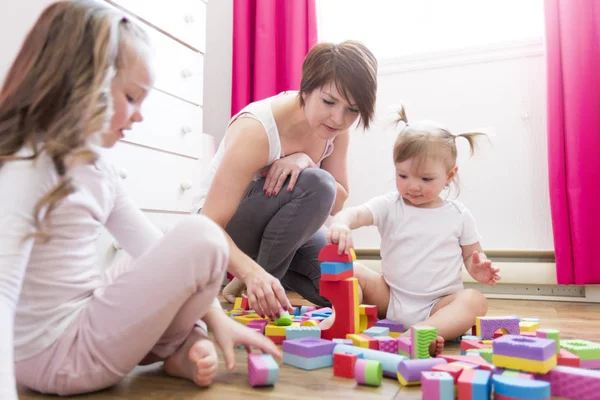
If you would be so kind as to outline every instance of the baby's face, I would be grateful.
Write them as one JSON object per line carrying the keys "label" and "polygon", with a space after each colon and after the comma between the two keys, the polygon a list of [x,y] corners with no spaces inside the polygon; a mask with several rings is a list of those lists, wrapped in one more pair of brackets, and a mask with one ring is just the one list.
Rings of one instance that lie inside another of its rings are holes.
{"label": "baby's face", "polygon": [[442,202],[440,194],[455,172],[447,170],[443,160],[435,158],[426,158],[419,160],[413,158],[395,164],[396,168],[396,186],[399,193],[405,201],[414,206],[426,208],[434,208],[440,206]]}

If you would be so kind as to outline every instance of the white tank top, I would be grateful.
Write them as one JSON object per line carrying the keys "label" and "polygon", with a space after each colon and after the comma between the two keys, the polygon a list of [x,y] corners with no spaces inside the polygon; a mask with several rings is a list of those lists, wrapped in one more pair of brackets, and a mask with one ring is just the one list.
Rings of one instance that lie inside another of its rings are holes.
{"label": "white tank top", "polygon": [[[282,149],[279,132],[274,118],[271,105],[273,100],[278,97],[283,95],[290,94],[297,95],[298,91],[286,91],[271,97],[251,103],[244,108],[232,117],[229,122],[226,129],[241,116],[254,118],[262,124],[268,137],[269,147],[269,154],[267,164],[263,169],[267,169],[275,161],[284,156]],[[199,190],[192,200],[192,213],[197,213],[203,207],[206,196],[214,179],[217,170],[224,156],[226,147],[224,138],[221,142],[200,184]],[[320,166],[322,160],[330,155],[334,151],[333,139],[330,139],[327,143],[325,150],[323,154],[317,163]],[[253,176],[253,181],[260,179],[260,170]]]}

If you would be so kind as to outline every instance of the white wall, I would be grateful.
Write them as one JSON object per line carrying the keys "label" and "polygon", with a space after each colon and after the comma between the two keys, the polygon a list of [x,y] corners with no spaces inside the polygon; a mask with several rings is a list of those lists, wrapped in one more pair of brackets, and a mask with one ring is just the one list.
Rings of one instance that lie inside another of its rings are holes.
{"label": "white wall", "polygon": [[205,60],[204,103],[204,132],[214,136],[217,146],[224,135],[226,125],[230,117],[231,103],[232,73],[232,39],[233,17],[233,0],[209,0],[207,7],[207,48]]}
{"label": "white wall", "polygon": [[[405,103],[409,120],[430,119],[444,124],[456,133],[488,127],[493,134],[491,146],[483,140],[480,152],[469,160],[465,139],[459,139],[459,173],[461,181],[461,190],[459,198],[474,214],[483,237],[484,248],[498,250],[553,250],[548,189],[546,132],[545,67],[542,41],[530,41],[492,47],[476,48],[403,58],[380,63],[376,124],[369,132],[356,131],[352,133],[349,156],[350,184],[351,193],[347,205],[360,204],[375,195],[394,189],[394,172],[391,154],[397,131],[391,123],[398,104]],[[356,232],[355,241],[357,248],[379,248],[379,237],[375,228],[366,228]]]}

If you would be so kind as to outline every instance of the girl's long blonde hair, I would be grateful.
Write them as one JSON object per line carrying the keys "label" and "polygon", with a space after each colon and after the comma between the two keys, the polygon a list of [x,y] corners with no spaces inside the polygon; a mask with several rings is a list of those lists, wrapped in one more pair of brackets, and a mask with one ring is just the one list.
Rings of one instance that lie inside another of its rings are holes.
{"label": "girl's long blonde hair", "polygon": [[[50,238],[41,225],[48,223],[48,216],[61,200],[77,190],[67,173],[68,167],[74,163],[94,163],[96,155],[88,146],[90,136],[107,130],[112,116],[111,80],[125,64],[128,50],[136,48],[136,42],[148,43],[145,33],[126,18],[123,14],[100,1],[86,0],[54,2],[44,10],[28,34],[6,77],[0,93],[0,168],[7,162],[28,159],[36,159],[42,151],[50,158],[59,177],[59,183],[41,198],[35,206],[34,215],[36,231],[32,236],[45,240]],[[23,147],[30,148],[34,154],[28,157],[20,157],[15,154]],[[44,221],[39,219],[43,213]]]}

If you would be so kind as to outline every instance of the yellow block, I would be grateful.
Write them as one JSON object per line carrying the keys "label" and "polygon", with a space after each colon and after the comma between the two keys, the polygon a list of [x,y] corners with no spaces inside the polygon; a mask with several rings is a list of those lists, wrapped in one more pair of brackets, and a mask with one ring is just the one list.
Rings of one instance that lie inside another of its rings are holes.
{"label": "yellow block", "polygon": [[557,361],[556,354],[544,361],[532,360],[522,358],[506,356],[496,354],[492,354],[492,363],[497,367],[527,372],[544,374],[549,372],[554,367],[557,365]]}
{"label": "yellow block", "polygon": [[366,315],[360,315],[359,318],[359,329],[358,333],[360,333],[364,332],[367,328],[368,324],[368,320]]}
{"label": "yellow block", "polygon": [[354,332],[360,332],[360,314],[359,310],[358,289],[358,282],[357,278],[347,278],[353,280],[353,300],[352,298],[354,309]]}
{"label": "yellow block", "polygon": [[356,254],[353,248],[350,249],[350,254],[352,258],[353,261],[356,261],[357,260],[356,255]]}
{"label": "yellow block", "polygon": [[243,298],[241,297],[237,297],[234,303],[234,308],[242,308],[243,310],[242,306],[242,302]]}
{"label": "yellow block", "polygon": [[389,336],[395,338],[399,337],[402,334],[399,332],[389,332]]}
{"label": "yellow block", "polygon": [[302,326],[318,326],[318,322],[316,320],[312,320],[308,319],[310,320],[303,321],[299,324]]}
{"label": "yellow block", "polygon": [[540,330],[540,324],[539,322],[527,321],[523,321],[519,323],[520,331],[523,332],[536,332],[539,328]]}
{"label": "yellow block", "polygon": [[407,382],[397,371],[397,378],[401,385],[406,386],[414,386],[419,385],[422,383],[419,381],[411,382]]}
{"label": "yellow block", "polygon": [[482,342],[483,344],[492,345],[493,341],[494,340],[483,340]]}
{"label": "yellow block", "polygon": [[238,316],[234,316],[233,319],[242,324],[245,325],[254,320],[260,320],[264,318],[262,318],[256,314],[246,314],[248,315]]}
{"label": "yellow block", "polygon": [[347,339],[351,339],[353,343],[353,347],[354,346],[365,348],[369,348],[369,341],[361,337],[357,334],[347,334],[346,337]]}
{"label": "yellow block", "polygon": [[270,324],[265,327],[265,335],[268,336],[286,336],[286,326],[278,326],[273,324],[273,325]]}

